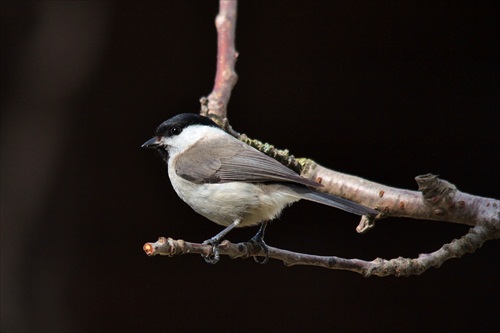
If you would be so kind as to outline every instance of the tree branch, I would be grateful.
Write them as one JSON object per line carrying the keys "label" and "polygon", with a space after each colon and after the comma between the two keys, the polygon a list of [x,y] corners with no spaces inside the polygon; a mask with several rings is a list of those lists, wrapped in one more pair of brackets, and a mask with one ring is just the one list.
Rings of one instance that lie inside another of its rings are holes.
{"label": "tree branch", "polygon": [[[287,266],[300,265],[309,265],[338,270],[346,270],[355,272],[366,276],[400,276],[419,275],[431,267],[440,267],[443,262],[452,258],[458,258],[467,253],[471,253],[480,247],[485,241],[499,236],[498,230],[491,230],[486,226],[477,226],[470,229],[468,233],[461,238],[443,246],[437,251],[427,254],[420,254],[418,258],[410,259],[400,257],[389,260],[378,258],[372,261],[367,261],[356,259],[348,259],[332,256],[319,256],[299,253],[268,246],[268,251],[269,258],[280,260]],[[185,254],[200,254],[206,256],[212,255],[212,245],[206,245],[168,238],[160,237],[157,242],[145,244],[143,248],[147,255],[151,256],[158,255],[164,255],[169,256]],[[220,255],[228,255],[231,259],[240,258],[244,259],[254,256],[264,257],[265,253],[260,246],[252,242],[247,242],[234,244],[226,240],[220,244]]]}
{"label": "tree branch", "polygon": [[[461,192],[454,185],[431,174],[422,175],[415,178],[419,187],[420,192],[394,188],[373,182],[357,177],[340,173],[323,167],[309,160],[303,169],[302,176],[322,182],[328,192],[376,209],[382,212],[383,217],[407,217],[417,219],[444,221],[474,226],[479,225],[488,225],[494,229],[500,229],[500,201],[495,199],[481,197]],[[362,232],[367,230],[357,230]]]}
{"label": "tree branch", "polygon": [[[310,159],[296,158],[286,150],[279,150],[270,145],[247,137],[232,130],[227,119],[227,105],[237,78],[234,67],[238,55],[235,48],[236,0],[220,0],[219,12],[215,20],[218,36],[217,67],[214,88],[210,95],[201,99],[201,114],[210,117],[224,129],[241,140],[274,158],[307,178],[312,179],[324,185],[323,190],[366,206],[375,208],[381,212],[376,219],[381,219],[389,216],[452,222],[474,226],[465,236],[442,246],[439,250],[428,254],[421,254],[418,258],[410,259],[400,257],[389,260],[378,258],[370,262],[357,259],[345,259],[332,256],[320,256],[297,253],[269,246],[269,257],[282,261],[287,265],[311,265],[334,269],[350,270],[366,276],[376,275],[381,276],[394,275],[399,276],[418,275],[431,267],[438,267],[446,260],[460,257],[466,253],[472,253],[487,240],[500,238],[500,200],[485,198],[461,192],[454,185],[431,174],[415,177],[420,191],[413,191],[395,188],[368,181],[359,177],[343,174],[320,166]],[[144,250],[149,255],[166,255],[170,256],[189,253],[197,253],[207,256],[212,253],[212,246],[160,237],[157,242],[144,244]],[[220,254],[236,258],[247,258],[251,256],[265,256],[264,250],[257,244],[252,242],[234,244],[225,240],[220,245]],[[375,220],[363,217],[356,229],[360,234],[374,227]]]}
{"label": "tree branch", "polygon": [[227,118],[227,105],[230,98],[231,92],[237,81],[237,75],[235,71],[235,63],[238,56],[235,46],[235,34],[237,10],[237,0],[220,0],[219,7],[219,12],[216,18],[215,23],[217,30],[218,42],[217,61],[215,81],[213,89],[209,96],[200,100],[201,104],[201,109],[200,114],[211,118],[225,129],[228,127]]}

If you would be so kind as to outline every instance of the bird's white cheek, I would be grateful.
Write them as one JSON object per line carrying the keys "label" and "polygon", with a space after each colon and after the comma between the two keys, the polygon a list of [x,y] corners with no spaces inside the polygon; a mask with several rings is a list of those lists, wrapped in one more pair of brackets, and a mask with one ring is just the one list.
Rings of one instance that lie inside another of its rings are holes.
{"label": "bird's white cheek", "polygon": [[164,138],[164,144],[168,147],[169,153],[173,154],[177,154],[182,152],[194,145],[198,142],[203,139],[217,138],[223,136],[227,134],[218,128],[197,125],[193,125],[186,128],[178,135],[168,137]]}

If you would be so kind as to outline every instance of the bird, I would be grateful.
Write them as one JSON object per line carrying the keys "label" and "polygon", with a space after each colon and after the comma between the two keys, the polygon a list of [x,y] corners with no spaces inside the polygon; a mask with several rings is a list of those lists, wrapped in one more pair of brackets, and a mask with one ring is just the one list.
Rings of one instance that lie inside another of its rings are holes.
{"label": "bird", "polygon": [[213,245],[212,254],[203,258],[209,263],[214,264],[220,260],[219,243],[234,228],[257,226],[261,228],[252,239],[264,249],[266,256],[260,264],[268,261],[268,248],[263,239],[268,222],[280,216],[284,208],[302,199],[311,201],[343,210],[358,215],[375,216],[380,212],[376,210],[334,195],[319,191],[323,185],[300,175],[278,161],[230,135],[209,118],[195,113],[181,113],[161,123],[156,129],[153,137],[144,143],[142,147],[156,149],[167,164],[169,179],[177,195],[197,213],[225,228],[216,235],[206,240],[203,244]]}

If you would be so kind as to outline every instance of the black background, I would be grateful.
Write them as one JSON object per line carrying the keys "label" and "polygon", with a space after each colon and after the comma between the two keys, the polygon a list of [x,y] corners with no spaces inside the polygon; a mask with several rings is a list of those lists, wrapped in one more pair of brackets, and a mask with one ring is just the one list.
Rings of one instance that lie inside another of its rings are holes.
{"label": "black background", "polygon": [[[215,70],[216,34],[213,22],[218,9],[217,1],[171,1],[157,2],[3,2],[1,6],[2,204],[1,232],[2,286],[2,331],[59,332],[229,331],[276,332],[330,331],[347,332],[493,332],[499,328],[499,241],[488,241],[480,250],[415,277],[364,278],[358,274],[312,267],[286,267],[273,259],[266,265],[224,257],[216,266],[207,265],[198,255],[147,258],[141,245],[163,235],[200,242],[221,230],[195,213],[177,197],[169,184],[165,166],[155,152],[140,148],[160,122],[178,113],[199,111],[198,98],[211,92]],[[498,198],[499,107],[498,34],[498,5],[486,2],[437,2],[267,1],[241,1],[237,26],[238,82],[229,105],[229,118],[234,129],[332,168],[395,187],[416,189],[414,176],[430,172],[455,183],[460,190],[477,195]],[[393,218],[379,222],[376,228],[363,236],[355,233],[358,217],[303,201],[286,210],[280,220],[269,227],[266,240],[271,245],[301,252],[365,259],[418,256],[465,234],[469,227],[450,223]],[[230,233],[231,241],[246,241],[257,230],[245,229]]]}

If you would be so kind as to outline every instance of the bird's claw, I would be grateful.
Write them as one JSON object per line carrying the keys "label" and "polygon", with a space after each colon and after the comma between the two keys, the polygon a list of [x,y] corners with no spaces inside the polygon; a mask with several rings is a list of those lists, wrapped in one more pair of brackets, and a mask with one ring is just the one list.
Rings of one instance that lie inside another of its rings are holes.
{"label": "bird's claw", "polygon": [[212,245],[212,254],[206,255],[201,254],[206,263],[213,264],[217,264],[220,259],[220,257],[219,242],[213,239],[209,239],[204,241],[202,244],[205,245]]}
{"label": "bird's claw", "polygon": [[269,260],[269,250],[267,245],[264,241],[264,234],[267,223],[263,223],[260,229],[257,233],[250,241],[260,246],[263,250],[265,254],[265,258],[261,261],[260,262],[255,255],[253,258],[256,263],[262,264],[266,264]]}
{"label": "bird's claw", "polygon": [[260,242],[259,240],[254,240],[253,237],[251,241],[259,245],[263,250],[265,254],[265,258],[261,261],[255,256],[253,258],[256,263],[261,264],[266,264],[269,260],[269,250],[267,245],[261,238]]}

